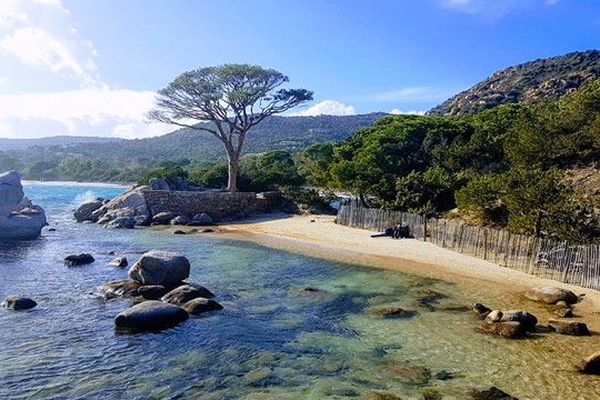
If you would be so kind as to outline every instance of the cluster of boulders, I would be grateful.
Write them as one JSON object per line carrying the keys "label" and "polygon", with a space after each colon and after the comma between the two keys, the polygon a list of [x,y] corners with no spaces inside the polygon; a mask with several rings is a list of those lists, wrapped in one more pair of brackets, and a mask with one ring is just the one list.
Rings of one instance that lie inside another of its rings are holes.
{"label": "cluster of boulders", "polygon": [[[493,310],[479,303],[474,303],[473,311],[483,322],[479,329],[483,332],[497,335],[508,338],[521,338],[527,336],[527,334],[536,332],[538,322],[538,318],[529,312],[518,310]],[[552,306],[556,315],[562,318],[569,318],[573,316],[572,305],[578,302],[580,298],[571,291],[554,287],[543,287],[532,289],[526,293],[526,298]],[[560,319],[550,319],[544,330],[553,331],[560,334],[579,336],[590,335],[589,329],[585,323]]]}
{"label": "cluster of boulders", "polygon": [[213,217],[206,213],[200,213],[193,215],[183,215],[170,212],[160,212],[153,216],[146,202],[143,192],[149,190],[164,190],[148,186],[140,186],[127,192],[113,200],[109,200],[98,198],[81,204],[74,212],[74,217],[77,222],[98,223],[106,228],[115,229],[132,229],[138,226],[163,225],[207,226],[214,223]]}
{"label": "cluster of boulders", "polygon": [[190,272],[190,264],[187,258],[178,253],[153,250],[142,255],[140,259],[132,266],[128,273],[130,279],[120,280],[107,283],[99,288],[99,292],[105,299],[116,298],[130,298],[139,303],[119,314],[115,319],[116,327],[144,331],[159,330],[171,327],[188,318],[190,314],[196,315],[210,311],[222,310],[222,306],[214,300],[214,294],[203,286],[186,282]]}
{"label": "cluster of boulders", "polygon": [[16,171],[9,171],[4,173],[0,174],[0,240],[26,240],[38,238],[43,227],[47,225],[47,222],[44,210],[39,206],[33,204],[25,195],[22,187],[20,174]]}

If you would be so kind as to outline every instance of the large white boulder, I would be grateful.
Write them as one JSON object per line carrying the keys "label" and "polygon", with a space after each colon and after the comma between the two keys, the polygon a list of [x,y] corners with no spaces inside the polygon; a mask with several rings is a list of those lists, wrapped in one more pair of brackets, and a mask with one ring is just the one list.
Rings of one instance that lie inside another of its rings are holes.
{"label": "large white boulder", "polygon": [[0,239],[11,240],[27,240],[39,237],[41,230],[47,223],[44,210],[40,207],[32,204],[30,200],[24,196],[20,174],[15,171],[9,171],[4,173],[0,174]]}
{"label": "large white boulder", "polygon": [[140,186],[129,191],[116,198],[94,211],[91,215],[91,220],[99,221],[98,223],[104,224],[111,220],[118,218],[134,218],[138,216],[148,216],[149,212],[143,192],[151,189],[147,186]]}
{"label": "large white boulder", "polygon": [[190,269],[190,264],[187,258],[179,253],[153,250],[144,254],[131,268],[128,273],[130,278],[144,285],[162,285],[166,287],[174,287],[180,285],[182,281],[189,277]]}

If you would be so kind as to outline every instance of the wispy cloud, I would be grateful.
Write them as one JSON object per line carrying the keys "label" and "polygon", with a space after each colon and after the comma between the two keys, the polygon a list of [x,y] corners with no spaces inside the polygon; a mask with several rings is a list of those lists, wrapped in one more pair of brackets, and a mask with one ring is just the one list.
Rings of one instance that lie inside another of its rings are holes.
{"label": "wispy cloud", "polygon": [[70,19],[70,13],[60,0],[1,0],[0,5],[0,49],[3,53],[14,57],[28,67],[37,68],[45,68],[52,73],[67,74],[77,81],[83,87],[101,86],[96,64],[94,60],[98,55],[93,43],[80,37],[78,31]]}
{"label": "wispy cloud", "polygon": [[424,115],[426,111],[420,110],[413,110],[409,111],[403,110],[396,108],[395,108],[390,111],[390,114],[399,115]]}
{"label": "wispy cloud", "polygon": [[440,0],[441,5],[447,9],[468,14],[477,14],[496,19],[504,16],[514,11],[531,9],[533,7],[548,7],[556,5],[560,0],[477,0]]}
{"label": "wispy cloud", "polygon": [[297,113],[295,113],[292,115],[303,116],[330,115],[352,115],[356,114],[355,108],[351,105],[346,104],[336,100],[325,100],[315,104],[307,109]]}

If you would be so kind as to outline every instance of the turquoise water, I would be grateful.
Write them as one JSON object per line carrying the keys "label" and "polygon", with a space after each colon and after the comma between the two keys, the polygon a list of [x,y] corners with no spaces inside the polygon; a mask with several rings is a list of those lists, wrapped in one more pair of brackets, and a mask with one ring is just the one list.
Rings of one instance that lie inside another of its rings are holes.
{"label": "turquoise water", "polygon": [[[53,233],[45,230],[42,238],[30,242],[0,244],[0,297],[22,295],[34,298],[39,307],[27,312],[0,311],[0,398],[63,399],[93,398],[104,399],[283,399],[362,398],[371,393],[391,393],[406,399],[420,399],[424,389],[436,389],[448,399],[464,399],[472,388],[484,389],[494,384],[522,399],[599,398],[598,381],[571,372],[555,353],[569,353],[585,339],[542,335],[529,341],[509,341],[485,336],[475,331],[478,322],[467,312],[454,311],[453,306],[468,304],[474,300],[447,283],[407,275],[325,261],[245,243],[198,235],[180,236],[152,230],[106,230],[96,225],[76,224],[71,220],[72,209],[82,200],[96,196],[114,197],[124,189],[88,186],[53,186],[27,185],[27,195],[46,208]],[[211,288],[226,309],[201,317],[194,317],[175,328],[158,334],[125,334],[114,331],[114,316],[132,304],[125,300],[102,301],[92,293],[104,282],[126,278],[126,271],[107,267],[111,250],[134,261],[142,252],[155,248],[185,253],[193,265],[190,280]],[[412,319],[384,319],[370,312],[376,307],[400,306],[419,311]],[[418,307],[415,299],[432,289],[449,295],[434,312]],[[66,268],[61,261],[66,255],[86,251],[96,256],[96,263],[78,268]],[[319,288],[321,292],[301,292],[304,287]],[[594,337],[587,347],[599,344]]]}

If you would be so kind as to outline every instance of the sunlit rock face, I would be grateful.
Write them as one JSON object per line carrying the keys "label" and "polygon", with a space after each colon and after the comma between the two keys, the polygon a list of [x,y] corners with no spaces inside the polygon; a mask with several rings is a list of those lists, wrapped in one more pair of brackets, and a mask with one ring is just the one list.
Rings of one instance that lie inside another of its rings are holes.
{"label": "sunlit rock face", "polygon": [[47,223],[44,210],[39,206],[33,204],[24,194],[21,182],[20,174],[16,171],[9,171],[0,174],[0,240],[27,240],[39,237],[41,230]]}

